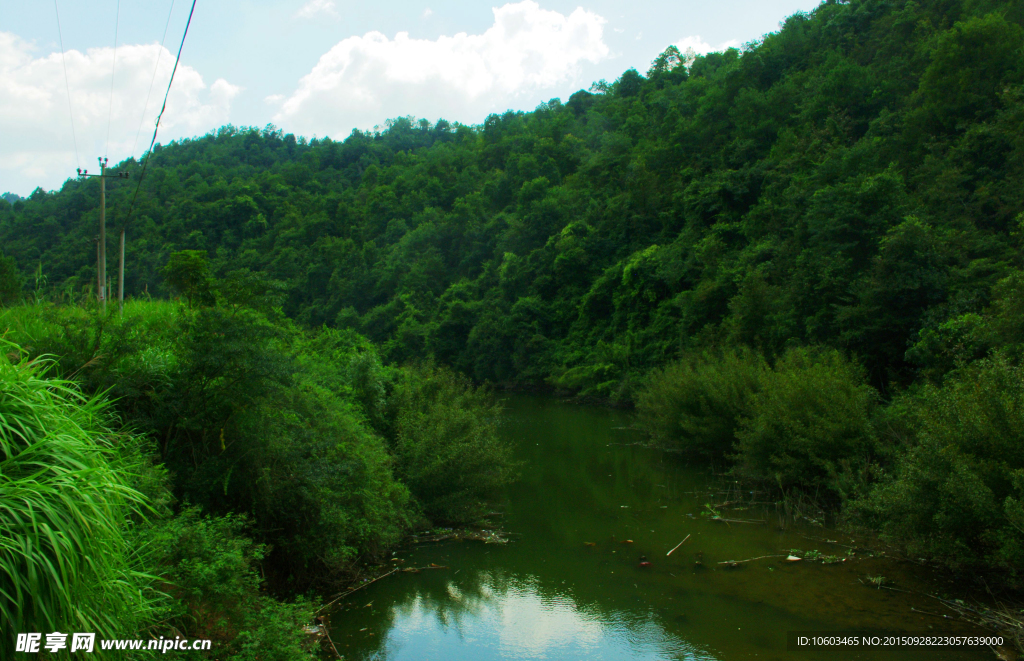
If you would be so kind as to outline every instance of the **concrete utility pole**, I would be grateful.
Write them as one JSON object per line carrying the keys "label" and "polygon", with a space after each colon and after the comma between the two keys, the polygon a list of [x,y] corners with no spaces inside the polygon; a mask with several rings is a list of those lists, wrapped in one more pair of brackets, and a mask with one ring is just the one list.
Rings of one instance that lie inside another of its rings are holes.
{"label": "concrete utility pole", "polygon": [[[87,170],[78,169],[78,177],[99,177],[101,197],[100,202],[100,215],[97,264],[98,300],[102,303],[104,312],[106,312],[107,290],[106,265],[105,207],[105,178],[128,178],[128,173],[106,174],[107,158],[103,157],[98,159],[100,167],[100,174],[90,175]],[[121,252],[121,273],[118,278],[122,289],[119,298],[123,301],[123,248],[124,242],[122,229]]]}

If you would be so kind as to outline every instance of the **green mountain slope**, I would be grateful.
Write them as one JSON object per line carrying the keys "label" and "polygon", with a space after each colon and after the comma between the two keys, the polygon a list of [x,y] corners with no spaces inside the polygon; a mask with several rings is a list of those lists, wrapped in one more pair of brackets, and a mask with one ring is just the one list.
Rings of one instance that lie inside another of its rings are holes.
{"label": "green mountain slope", "polygon": [[[810,14],[790,17],[779,31],[746,48],[689,60],[669,48],[644,76],[632,69],[613,82],[542,104],[533,112],[489,116],[480,127],[396,118],[380,133],[307,141],[274,129],[223,128],[213,134],[156,149],[128,232],[127,293],[160,291],[159,269],[175,249],[206,250],[218,275],[242,268],[265,272],[287,286],[286,312],[304,323],[354,327],[382,345],[384,356],[395,361],[429,354],[481,380],[548,382],[602,396],[629,397],[631,379],[689,349],[746,343],[772,355],[791,344],[821,343],[855,353],[878,385],[908,382],[922,369],[942,372],[950,354],[933,343],[953,321],[989,309],[994,285],[1019,271],[1024,197],[1024,6],[1016,2],[957,0],[825,2]],[[96,181],[70,181],[59,191],[0,206],[0,244],[26,274],[41,266],[50,284],[80,289],[94,281],[98,191]],[[114,229],[125,215],[135,181],[112,183],[107,201]],[[119,165],[138,176],[138,163]]]}

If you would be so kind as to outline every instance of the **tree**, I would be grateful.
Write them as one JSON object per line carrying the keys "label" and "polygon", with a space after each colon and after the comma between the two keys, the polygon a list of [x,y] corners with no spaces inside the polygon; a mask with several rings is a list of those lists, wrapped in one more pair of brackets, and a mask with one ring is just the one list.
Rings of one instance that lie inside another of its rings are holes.
{"label": "tree", "polygon": [[213,300],[211,289],[211,282],[206,255],[204,251],[192,250],[186,250],[172,253],[163,271],[164,278],[169,286],[185,297],[190,307],[197,305],[207,305],[212,304]]}
{"label": "tree", "polygon": [[18,269],[14,259],[6,256],[0,255],[0,305],[14,303],[20,300],[24,282],[24,278]]}

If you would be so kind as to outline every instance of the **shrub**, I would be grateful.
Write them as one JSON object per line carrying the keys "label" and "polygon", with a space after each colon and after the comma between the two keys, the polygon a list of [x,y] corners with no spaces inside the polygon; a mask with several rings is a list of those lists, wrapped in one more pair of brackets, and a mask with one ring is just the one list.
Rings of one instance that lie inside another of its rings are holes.
{"label": "shrub", "polygon": [[283,603],[261,593],[258,567],[267,550],[265,546],[253,542],[243,534],[249,520],[244,516],[202,517],[198,507],[185,507],[180,514],[151,528],[146,535],[149,547],[155,550],[151,560],[159,566],[166,590],[177,599],[164,619],[169,625],[166,635],[211,639],[213,649],[207,652],[185,651],[185,659],[224,658],[234,661],[289,661],[315,658],[308,648],[301,626],[312,622],[314,606],[302,599],[294,603]]}
{"label": "shrub", "polygon": [[741,417],[749,414],[751,397],[759,391],[768,369],[763,358],[752,350],[740,348],[717,354],[706,353],[692,356],[652,372],[637,397],[638,424],[657,442],[678,447],[693,455],[718,459],[733,451],[737,426]]}
{"label": "shrub", "polygon": [[866,371],[835,350],[822,348],[795,348],[787,351],[763,380],[761,390],[751,398],[749,415],[741,420],[737,432],[736,473],[755,479],[771,480],[784,489],[795,487],[845,499],[858,489],[871,465],[874,445],[871,419],[878,395],[866,382]]}
{"label": "shrub", "polygon": [[213,512],[243,511],[253,513],[256,527],[276,548],[273,558],[278,566],[301,583],[339,576],[361,559],[375,559],[401,536],[407,525],[408,491],[395,481],[384,442],[367,428],[359,403],[353,400],[353,389],[342,377],[349,359],[344,346],[355,339],[328,332],[310,341],[289,325],[277,324],[254,310],[213,307],[183,312],[180,335],[174,349],[178,364],[171,385],[156,401],[157,436],[165,441],[164,457],[177,473],[179,492]]}
{"label": "shrub", "polygon": [[25,324],[33,314],[17,314],[18,309],[2,310],[0,318],[20,334],[32,333],[34,345],[60,355],[65,374],[74,374],[88,391],[109,390],[134,427],[151,435],[174,478],[174,493],[215,513],[248,512],[253,516],[256,533],[275,547],[272,557],[278,569],[304,583],[345,573],[359,560],[374,559],[399,539],[408,525],[409,491],[395,481],[384,441],[363,420],[380,415],[375,371],[384,371],[371,344],[351,331],[300,332],[285,321],[239,305],[189,308],[171,303],[137,302],[126,305],[124,317],[72,307],[31,307],[43,323]]}
{"label": "shrub", "polygon": [[949,374],[942,387],[927,386],[903,404],[905,425],[915,433],[910,450],[900,458],[890,480],[879,486],[869,497],[857,503],[854,512],[881,528],[892,540],[904,543],[913,554],[937,559],[953,568],[973,570],[991,568],[1005,569],[1019,584],[1024,562],[1024,511],[1020,505],[1024,500],[1024,370],[998,357],[982,360]]}
{"label": "shrub", "polygon": [[446,368],[427,365],[403,370],[389,405],[391,421],[390,437],[400,479],[408,486],[427,517],[435,523],[467,523],[483,514],[486,501],[497,497],[502,489],[514,479],[516,467],[510,446],[499,438],[497,429],[500,407],[484,388],[474,388],[467,378]]}
{"label": "shrub", "polygon": [[215,488],[228,487],[223,471],[235,469],[233,493],[246,494],[247,504],[275,546],[274,559],[299,581],[340,579],[360,561],[379,561],[386,550],[398,542],[408,527],[409,490],[394,478],[391,459],[380,437],[369,432],[349,405],[328,391],[310,386],[287,390],[254,411],[240,416],[233,433],[245,441],[245,455],[232,453],[229,466],[215,458],[208,463],[213,471],[204,473]]}
{"label": "shrub", "polygon": [[18,303],[22,296],[24,284],[24,278],[18,269],[14,259],[0,254],[0,305]]}

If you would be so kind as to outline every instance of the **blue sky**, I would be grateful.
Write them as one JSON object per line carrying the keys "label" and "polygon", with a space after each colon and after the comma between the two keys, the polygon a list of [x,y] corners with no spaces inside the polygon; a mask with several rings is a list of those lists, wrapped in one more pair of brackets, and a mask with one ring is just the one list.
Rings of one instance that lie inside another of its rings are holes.
{"label": "blue sky", "polygon": [[[299,135],[344,138],[353,128],[370,129],[392,117],[408,115],[478,124],[492,111],[528,110],[553,97],[563,98],[599,79],[613,80],[631,66],[644,73],[653,59],[671,43],[700,52],[745,44],[775,30],[786,16],[816,7],[812,0],[745,0],[646,2],[531,0],[509,3],[423,0],[357,4],[340,0],[297,0],[293,2],[198,0],[158,141],[203,134],[224,124],[265,126],[268,122]],[[107,155],[113,161],[140,154],[148,145],[191,3],[186,0],[119,0],[58,1],[65,54],[62,61],[53,2],[7,3],[0,9],[0,96],[0,184],[0,190],[27,195],[35,188],[56,189],[79,167],[94,169],[96,156]]]}

